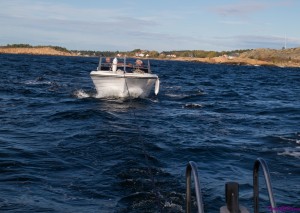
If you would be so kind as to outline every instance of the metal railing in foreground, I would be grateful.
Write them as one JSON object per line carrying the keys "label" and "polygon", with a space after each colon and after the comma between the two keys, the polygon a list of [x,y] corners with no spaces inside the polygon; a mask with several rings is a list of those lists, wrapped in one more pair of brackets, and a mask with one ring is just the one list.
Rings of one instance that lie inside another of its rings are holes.
{"label": "metal railing in foreground", "polygon": [[[272,213],[276,213],[276,206],[272,190],[270,175],[268,167],[266,162],[261,158],[257,158],[254,164],[253,173],[253,187],[254,209],[254,213],[259,213],[259,175],[258,173],[260,165],[262,167],[268,192],[271,205],[272,209],[271,210]],[[191,161],[187,164],[186,171],[186,212],[189,213],[191,212],[191,179],[192,173],[194,178],[196,197],[197,203],[198,213],[204,213],[204,206],[203,204],[200,183],[198,176],[198,172],[196,162]],[[238,187],[239,189],[238,183],[232,182],[228,182],[225,186],[226,191],[225,192],[227,206],[221,207],[219,212],[238,213],[244,213],[249,212],[244,206],[239,205],[238,196]]]}
{"label": "metal railing in foreground", "polygon": [[254,206],[254,213],[259,213],[259,173],[258,175],[259,167],[261,166],[263,170],[263,172],[265,179],[266,184],[272,209],[272,213],[276,213],[276,206],[272,190],[270,175],[268,167],[266,162],[261,158],[257,158],[257,159],[254,164],[253,173],[253,188]]}
{"label": "metal railing in foreground", "polygon": [[196,162],[190,161],[187,166],[186,169],[186,182],[187,186],[186,191],[186,212],[189,213],[191,212],[191,172],[193,175],[195,186],[196,197],[197,201],[198,213],[204,213],[202,197],[200,183],[198,178],[198,174]]}

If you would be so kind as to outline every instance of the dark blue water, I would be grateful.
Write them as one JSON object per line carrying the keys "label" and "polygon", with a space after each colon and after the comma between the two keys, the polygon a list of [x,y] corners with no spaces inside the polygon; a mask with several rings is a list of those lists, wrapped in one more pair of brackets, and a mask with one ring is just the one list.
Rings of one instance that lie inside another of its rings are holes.
{"label": "dark blue water", "polygon": [[[265,67],[212,65],[207,64],[169,61],[152,61],[152,70],[159,75],[161,82],[161,89],[158,96],[151,95],[148,99],[122,100],[112,99],[97,99],[89,73],[97,67],[98,58],[0,55],[0,212],[86,212],[185,212],[185,169],[188,161],[195,161],[198,166],[206,212],[219,212],[219,208],[225,204],[224,185],[226,181],[236,181],[240,183],[240,203],[253,211],[252,202],[252,168],[256,157],[263,157],[269,165],[275,198],[278,206],[288,206],[300,208],[300,69]],[[261,212],[268,212],[268,197],[264,182],[261,177]]]}

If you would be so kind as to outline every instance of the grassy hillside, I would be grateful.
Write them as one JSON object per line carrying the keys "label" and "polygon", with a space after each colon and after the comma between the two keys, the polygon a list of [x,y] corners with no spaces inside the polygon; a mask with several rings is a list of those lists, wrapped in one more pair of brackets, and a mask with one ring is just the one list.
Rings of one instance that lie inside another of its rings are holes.
{"label": "grassy hillside", "polygon": [[60,47],[56,46],[33,46],[26,44],[16,44],[12,45],[2,46],[0,48],[0,53],[13,54],[24,54],[43,55],[55,55],[70,56],[74,56],[75,54],[65,48]]}
{"label": "grassy hillside", "polygon": [[[243,50],[227,51],[217,52],[213,51],[193,50],[163,52],[151,51],[136,49],[132,51],[123,52],[115,51],[80,51],[76,50],[70,51],[65,48],[57,46],[32,46],[28,44],[11,44],[13,45],[0,46],[0,53],[17,54],[49,55],[74,56],[104,56],[113,57],[118,54],[125,55],[128,57],[135,57],[137,53],[147,53],[151,59],[152,58],[187,61],[195,61],[209,63],[216,63],[235,64],[240,65],[244,64],[277,66],[288,67],[300,67],[300,48],[292,48],[279,50],[271,49],[263,49]],[[177,55],[173,59],[167,56],[171,54]]]}
{"label": "grassy hillside", "polygon": [[256,49],[245,52],[240,55],[241,58],[247,58],[254,59],[271,62],[274,63],[300,63],[300,48],[291,48],[289,49],[276,50],[274,49]]}

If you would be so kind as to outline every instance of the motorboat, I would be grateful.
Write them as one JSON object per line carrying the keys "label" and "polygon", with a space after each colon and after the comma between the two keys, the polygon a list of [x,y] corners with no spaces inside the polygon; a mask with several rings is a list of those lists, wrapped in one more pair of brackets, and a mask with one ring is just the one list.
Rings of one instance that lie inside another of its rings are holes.
{"label": "motorboat", "polygon": [[111,57],[100,57],[99,63],[96,71],[91,71],[90,75],[95,86],[97,93],[97,97],[101,97],[134,98],[145,98],[149,96],[154,86],[154,92],[156,96],[159,91],[159,84],[160,84],[158,76],[156,74],[152,74],[149,59],[146,65],[142,60],[138,59],[135,62],[129,63],[126,62],[126,58],[121,59],[115,57],[111,63]]}

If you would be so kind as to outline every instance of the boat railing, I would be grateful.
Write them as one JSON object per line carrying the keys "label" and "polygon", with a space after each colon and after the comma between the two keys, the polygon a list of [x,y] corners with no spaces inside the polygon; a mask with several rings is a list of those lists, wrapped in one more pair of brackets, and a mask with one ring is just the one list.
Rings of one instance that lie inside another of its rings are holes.
{"label": "boat railing", "polygon": [[[261,158],[257,158],[254,164],[253,173],[253,187],[254,209],[254,213],[259,213],[259,175],[258,173],[260,165],[262,167],[269,195],[271,206],[271,213],[277,213],[276,206],[272,190],[270,175],[268,167],[266,162]],[[204,213],[204,206],[202,198],[200,183],[198,176],[198,172],[196,162],[191,161],[187,164],[186,171],[186,212],[189,213],[191,212],[191,176],[193,175],[195,187],[196,199],[197,203],[198,213]],[[226,206],[221,207],[220,210],[221,213],[229,212],[232,213],[248,213],[249,211],[243,206],[239,205],[239,184],[235,182],[227,182],[225,186]]]}
{"label": "boat railing", "polygon": [[186,192],[186,212],[189,213],[191,212],[191,174],[193,174],[194,181],[195,185],[196,199],[197,201],[198,213],[204,213],[202,197],[200,184],[198,176],[197,166],[195,162],[191,161],[190,161],[187,166],[186,169],[186,185],[187,183]]}
{"label": "boat railing", "polygon": [[[149,60],[147,65],[146,66],[143,62],[141,63],[127,63],[126,57],[123,58],[118,58],[122,60],[121,61],[117,63],[117,69],[121,69],[125,71],[123,72],[136,72],[151,73],[150,64]],[[97,69],[97,71],[104,70],[112,70],[112,66],[113,64],[110,60],[103,62],[102,62],[104,57],[100,57],[99,62]],[[140,61],[142,60],[137,60]]]}
{"label": "boat railing", "polygon": [[271,210],[272,213],[276,213],[276,205],[273,194],[272,189],[270,175],[268,167],[266,162],[261,158],[257,158],[257,159],[254,164],[253,173],[253,188],[254,208],[254,213],[259,213],[259,172],[258,174],[260,165],[262,168],[266,183],[270,201],[272,209]]}

